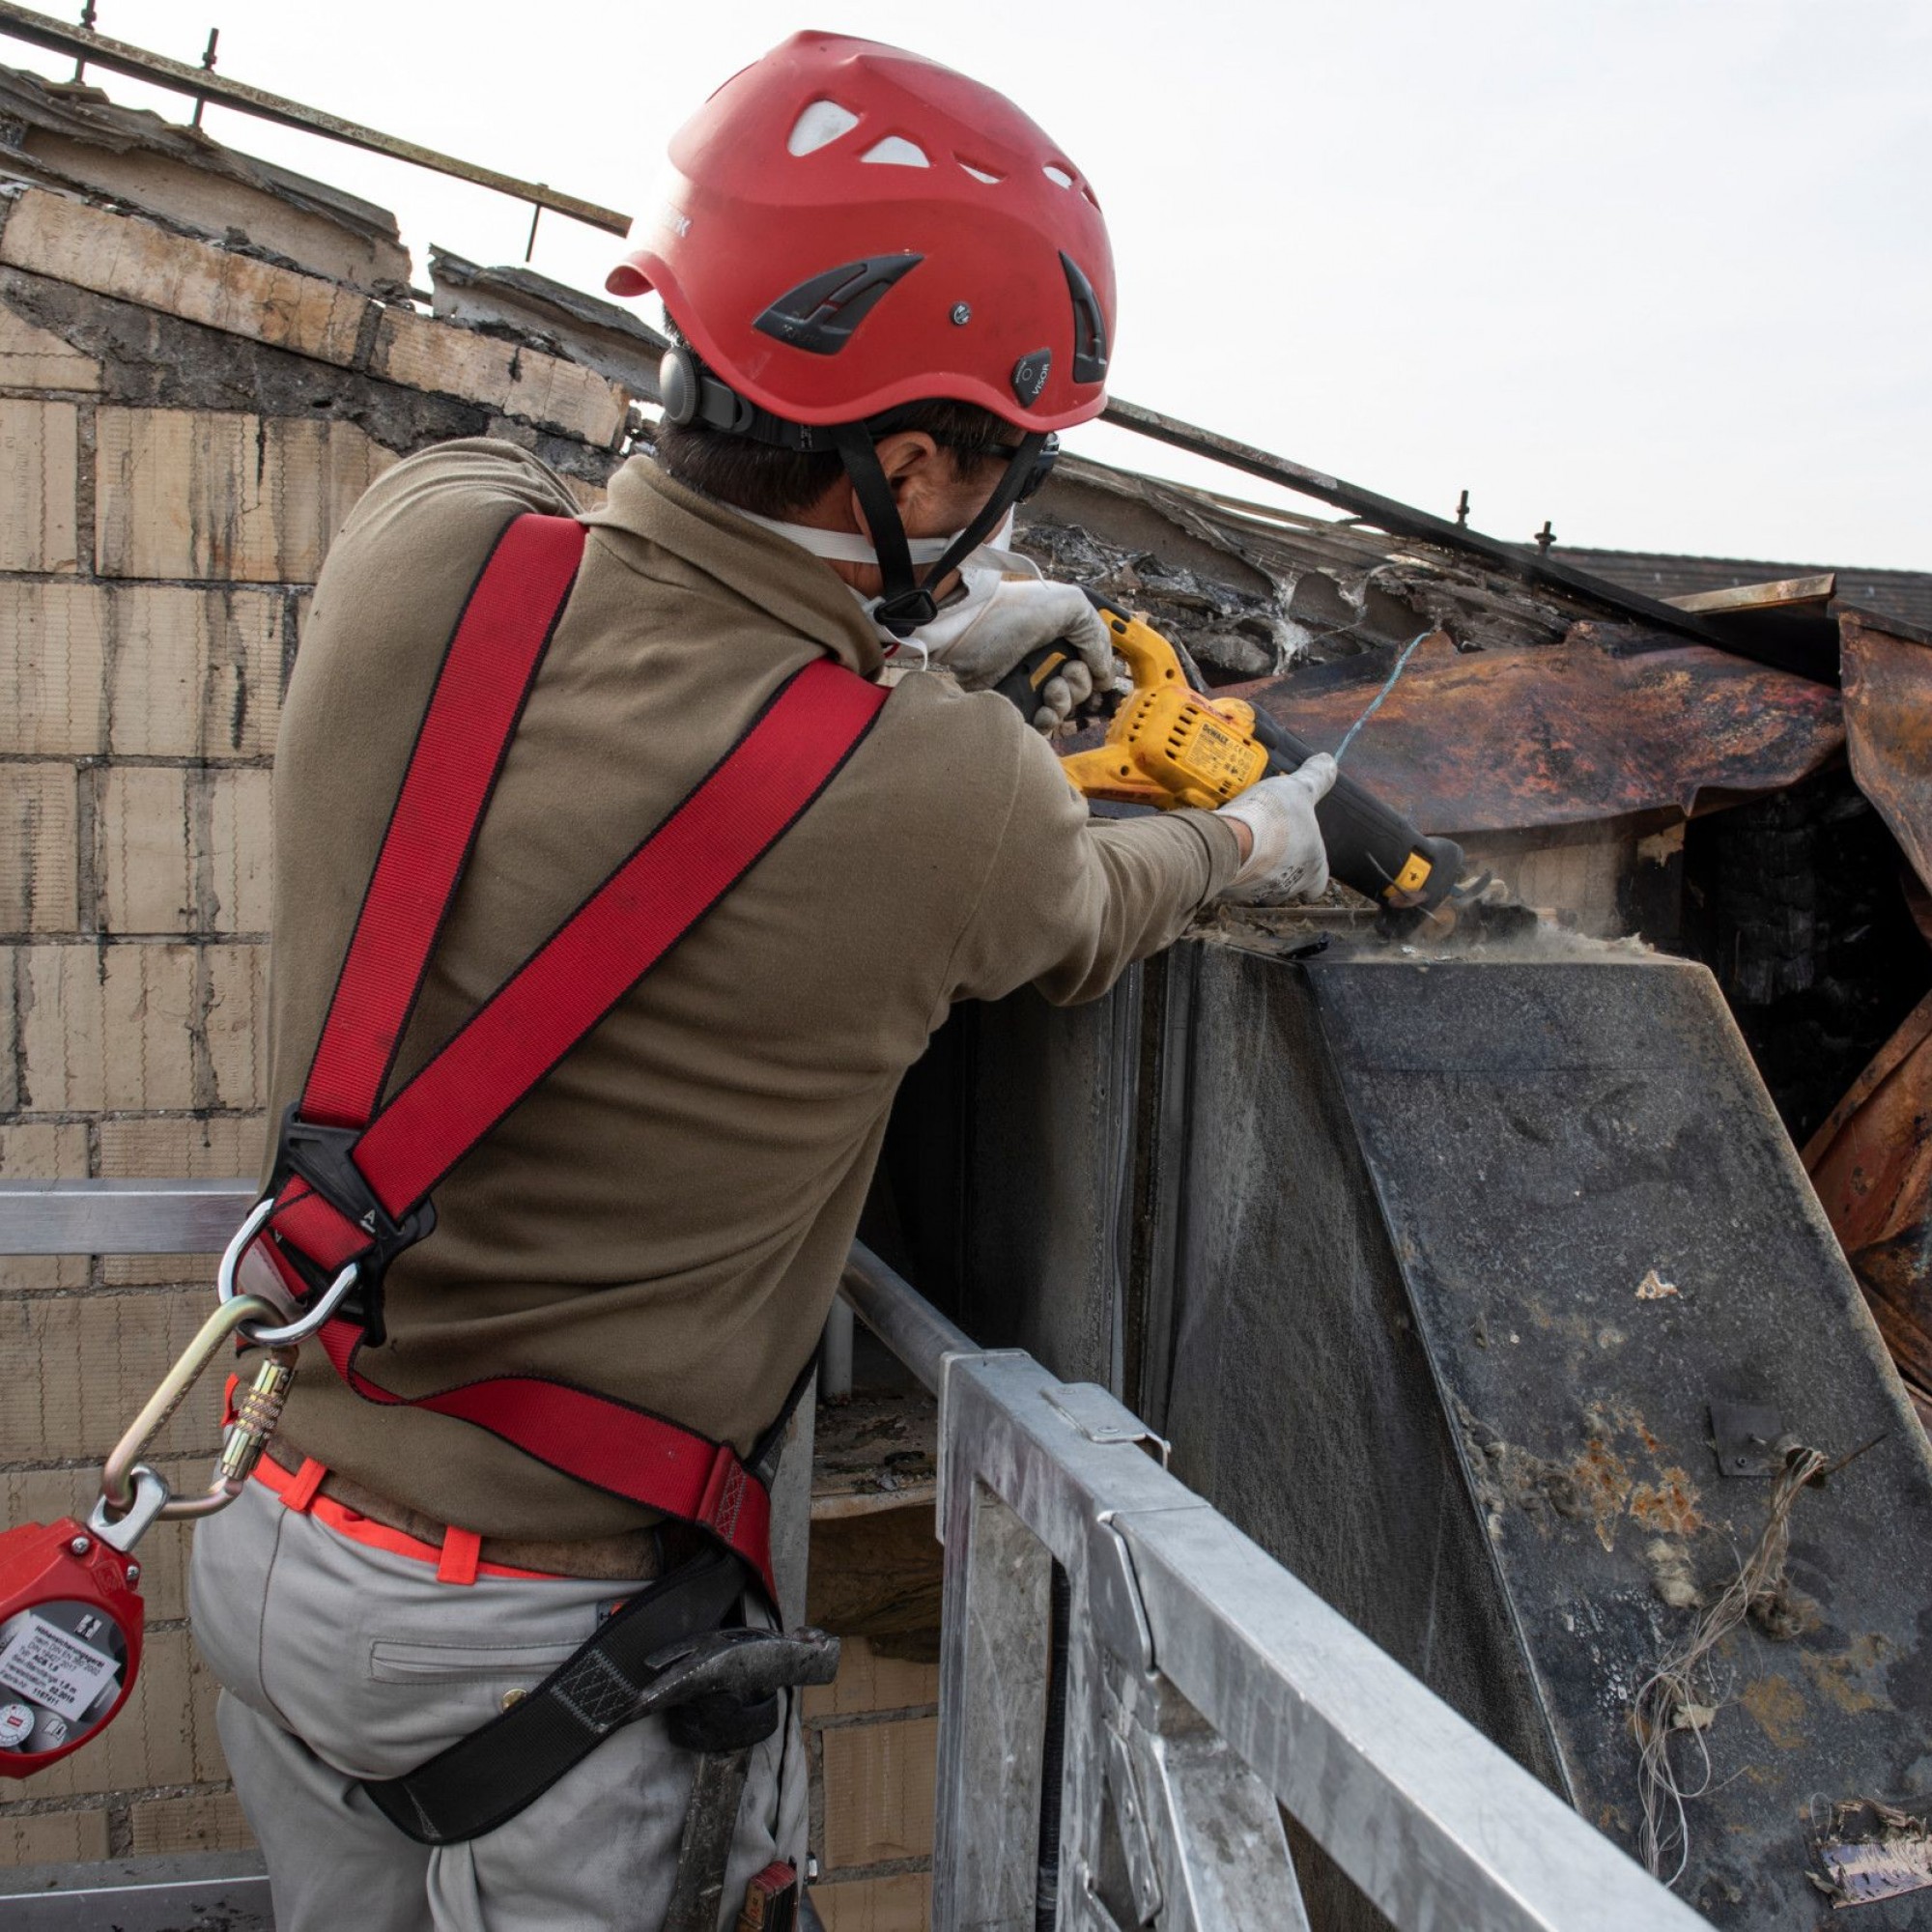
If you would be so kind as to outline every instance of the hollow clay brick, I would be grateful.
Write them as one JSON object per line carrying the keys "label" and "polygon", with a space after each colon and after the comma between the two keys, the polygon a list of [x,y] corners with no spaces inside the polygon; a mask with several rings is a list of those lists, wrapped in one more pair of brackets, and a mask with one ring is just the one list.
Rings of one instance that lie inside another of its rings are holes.
{"label": "hollow clay brick", "polygon": [[134,944],[106,947],[72,943],[21,949],[17,993],[27,1104],[36,1111],[187,1110],[197,1105],[192,1034],[202,1018],[196,1005],[194,950],[185,944]]}
{"label": "hollow clay brick", "polygon": [[78,470],[78,411],[72,403],[12,397],[0,398],[0,570],[61,573],[77,570],[76,485]]}
{"label": "hollow clay brick", "polygon": [[151,1857],[250,1850],[255,1844],[233,1790],[136,1802],[129,1809],[132,1856]]}
{"label": "hollow clay brick", "polygon": [[96,537],[98,569],[103,577],[313,583],[333,536],[367,485],[395,459],[355,424],[334,419],[263,418],[248,413],[112,408],[99,410],[97,430]]}
{"label": "hollow clay brick", "polygon": [[97,1808],[55,1811],[0,1818],[0,1866],[9,1867],[99,1861],[108,1857],[107,1817],[105,1810]]}
{"label": "hollow clay brick", "polygon": [[412,387],[479,402],[514,416],[568,434],[600,448],[612,446],[623,424],[629,403],[623,391],[595,372],[555,356],[404,309],[389,309],[383,315],[370,363],[371,373]]}
{"label": "hollow clay brick", "polygon": [[0,579],[0,753],[93,755],[107,749],[105,671],[108,592],[92,584],[26,582]]}
{"label": "hollow clay brick", "polygon": [[117,934],[153,934],[190,931],[196,923],[187,801],[190,774],[182,768],[123,765],[108,768],[101,776],[96,824],[101,921],[106,931]]}
{"label": "hollow clay brick", "polygon": [[0,764],[0,933],[72,932],[77,926],[76,773],[69,764]]}
{"label": "hollow clay brick", "polygon": [[368,298],[337,284],[170,231],[137,215],[116,213],[44,191],[30,190],[14,205],[0,235],[0,262],[344,367],[354,359]]}
{"label": "hollow clay brick", "polygon": [[810,1895],[828,1932],[929,1932],[931,1879],[923,1874],[915,1873],[814,1886]]}
{"label": "hollow clay brick", "polygon": [[928,1856],[932,1846],[937,1720],[930,1719],[832,1728],[821,1733],[826,1828],[825,1861],[828,1871]]}
{"label": "hollow clay brick", "polygon": [[100,365],[51,331],[44,329],[6,307],[0,305],[0,387],[95,392],[100,388]]}

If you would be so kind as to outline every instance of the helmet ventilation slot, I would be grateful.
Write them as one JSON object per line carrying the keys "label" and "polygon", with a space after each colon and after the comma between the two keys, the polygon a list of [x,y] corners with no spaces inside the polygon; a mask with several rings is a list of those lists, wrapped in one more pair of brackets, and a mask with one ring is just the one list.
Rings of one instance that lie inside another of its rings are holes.
{"label": "helmet ventilation slot", "polygon": [[778,340],[817,355],[834,355],[845,347],[853,332],[881,298],[904,275],[924,258],[917,253],[872,257],[833,268],[808,279],[772,302],[756,319],[753,327]]}
{"label": "helmet ventilation slot", "polygon": [[828,146],[858,126],[860,117],[840,104],[828,99],[820,99],[810,103],[798,116],[787,138],[787,152],[795,157],[802,157]]}
{"label": "helmet ventilation slot", "polygon": [[861,162],[926,168],[932,164],[925,152],[911,140],[897,135],[889,135],[860,156]]}

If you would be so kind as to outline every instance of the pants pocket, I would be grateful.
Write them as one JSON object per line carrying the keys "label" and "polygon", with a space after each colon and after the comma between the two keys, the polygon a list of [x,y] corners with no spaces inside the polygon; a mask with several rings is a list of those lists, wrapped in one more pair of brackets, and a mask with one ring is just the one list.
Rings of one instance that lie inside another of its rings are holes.
{"label": "pants pocket", "polygon": [[394,1684],[510,1680],[530,1689],[574,1655],[580,1643],[553,1642],[502,1645],[480,1645],[429,1640],[375,1638],[370,1646],[369,1674],[374,1681]]}

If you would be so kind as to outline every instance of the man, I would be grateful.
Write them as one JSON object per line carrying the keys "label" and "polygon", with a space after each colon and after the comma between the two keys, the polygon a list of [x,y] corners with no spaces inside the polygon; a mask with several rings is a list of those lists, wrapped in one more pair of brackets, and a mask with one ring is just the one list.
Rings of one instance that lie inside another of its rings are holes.
{"label": "man", "polygon": [[[268,1858],[281,1931],[657,1927],[671,1899],[695,1761],[656,1718],[621,1725],[490,1830],[433,1832],[393,1784],[489,1725],[508,1736],[576,1653],[719,1555],[738,1512],[651,1505],[646,1474],[577,1479],[604,1433],[459,1419],[464,1391],[505,1387],[600,1403],[611,1428],[658,1427],[739,1472],[809,1365],[861,1209],[897,1082],[954,1003],[1034,983],[1059,1002],[1094,998],[1218,894],[1315,894],[1326,880],[1313,810],[1333,767],[1268,781],[1223,812],[1091,824],[1047,745],[1002,696],[910,674],[881,703],[867,680],[936,635],[970,683],[989,684],[1035,646],[1071,632],[1105,676],[1104,640],[1077,594],[985,561],[981,547],[1050,460],[1050,435],[1100,410],[1114,287],[1104,225],[1078,170],[1008,101],[959,75],[876,44],[803,34],[725,85],[675,140],[676,195],[612,286],[659,291],[685,345],[668,359],[657,459],[633,457],[595,514],[447,914],[382,1079],[391,1096],[419,1090],[442,1048],[647,836],[739,754],[809,673],[866,698],[865,725],[763,852],[435,1189],[435,1222],[364,1295],[359,1354],[309,1348],[265,1478],[198,1534],[192,1589],[196,1633],[222,1684],[220,1730],[245,1811]],[[300,1108],[270,1176],[277,1217],[242,1259],[242,1281],[300,1305],[335,1265],[283,1210],[322,1194],[355,1239],[356,1174],[292,1161],[299,1133],[318,1146],[317,1039],[332,1040],[392,810],[402,818],[458,646],[522,515],[576,516],[561,479],[507,444],[446,444],[395,467],[363,497],[327,559],[284,714],[277,764],[271,1082],[276,1109]],[[759,1869],[804,1859],[804,1776],[789,1720],[753,1750],[719,1912],[728,1927]],[[755,1550],[738,1542],[727,1615],[771,1621]]]}

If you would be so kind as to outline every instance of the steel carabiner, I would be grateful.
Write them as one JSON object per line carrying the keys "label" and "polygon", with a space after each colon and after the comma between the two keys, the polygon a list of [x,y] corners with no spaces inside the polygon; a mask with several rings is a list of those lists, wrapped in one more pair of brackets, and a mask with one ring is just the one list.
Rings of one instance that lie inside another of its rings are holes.
{"label": "steel carabiner", "polygon": [[[156,1520],[202,1518],[227,1506],[242,1491],[276,1427],[294,1376],[298,1343],[321,1328],[355,1284],[360,1265],[351,1262],[318,1299],[294,1321],[285,1320],[286,1311],[261,1295],[237,1292],[236,1274],[242,1256],[266,1225],[275,1206],[272,1195],[258,1203],[227,1245],[217,1272],[217,1304],[103,1463],[99,1496],[88,1519],[89,1530],[125,1555]],[[216,1467],[204,1493],[176,1497],[164,1478],[140,1457],[226,1343],[236,1337],[269,1350],[250,1387],[240,1395],[225,1430]]]}
{"label": "steel carabiner", "polygon": [[249,1324],[279,1313],[260,1296],[241,1295],[228,1300],[213,1311],[103,1462],[99,1498],[89,1518],[89,1527],[111,1547],[127,1552],[154,1521],[205,1516],[224,1506],[239,1494],[276,1424],[293,1376],[296,1350],[287,1347],[273,1350],[240,1401],[224,1435],[220,1455],[208,1490],[198,1497],[175,1497],[164,1478],[140,1458],[156,1435],[165,1426],[225,1344]]}

